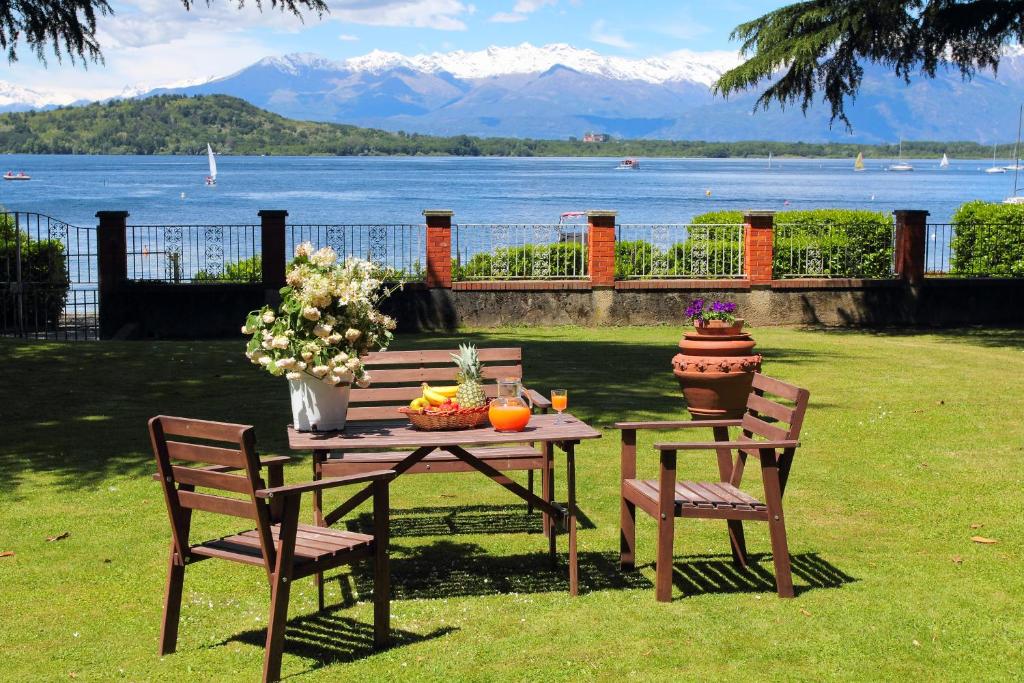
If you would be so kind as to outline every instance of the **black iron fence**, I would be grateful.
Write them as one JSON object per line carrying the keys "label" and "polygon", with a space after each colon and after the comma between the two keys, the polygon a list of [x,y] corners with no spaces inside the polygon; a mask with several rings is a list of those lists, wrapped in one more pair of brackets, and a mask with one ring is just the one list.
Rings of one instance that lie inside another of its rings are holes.
{"label": "black iron fence", "polygon": [[894,225],[887,219],[872,222],[800,223],[775,223],[773,237],[773,277],[780,278],[890,278],[894,276]]}
{"label": "black iron fence", "polygon": [[391,281],[415,282],[423,280],[426,272],[426,227],[420,224],[287,224],[286,229],[286,258],[291,259],[297,245],[304,242],[310,242],[314,248],[331,247],[341,259],[356,257],[369,261],[379,268],[383,279]]}
{"label": "black iron fence", "polygon": [[925,274],[931,276],[960,277],[1024,277],[1024,227],[1020,224],[984,223],[935,223],[926,225],[925,248]]}
{"label": "black iron fence", "polygon": [[74,226],[42,214],[27,212],[1,212],[0,217],[0,335],[47,339],[96,339],[98,335],[98,318],[99,308],[96,228]]}
{"label": "black iron fence", "polygon": [[260,226],[248,224],[228,225],[126,225],[127,276],[129,280],[180,283],[202,282],[207,283],[257,282],[261,280]]}

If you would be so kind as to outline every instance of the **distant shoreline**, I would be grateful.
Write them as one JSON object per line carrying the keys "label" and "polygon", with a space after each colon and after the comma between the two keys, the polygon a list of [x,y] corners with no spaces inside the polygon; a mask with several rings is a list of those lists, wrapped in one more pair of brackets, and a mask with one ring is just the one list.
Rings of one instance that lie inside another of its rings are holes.
{"label": "distant shoreline", "polygon": [[[0,154],[143,155],[191,156],[205,154],[206,143],[227,156],[366,157],[374,156],[427,157],[530,157],[599,158],[762,159],[772,156],[781,159],[852,159],[862,152],[866,159],[893,159],[899,154],[898,144],[783,142],[756,140],[726,142],[654,140],[612,140],[604,142],[585,142],[579,139],[562,140],[430,135],[365,128],[342,124],[293,120],[262,110],[240,99],[221,95],[188,97],[166,95],[137,100],[123,100],[43,111],[0,113]],[[905,141],[901,144],[904,158],[937,159],[941,157],[982,159],[991,157],[992,147],[968,141]],[[1012,161],[1012,143],[1003,145],[999,160]]]}

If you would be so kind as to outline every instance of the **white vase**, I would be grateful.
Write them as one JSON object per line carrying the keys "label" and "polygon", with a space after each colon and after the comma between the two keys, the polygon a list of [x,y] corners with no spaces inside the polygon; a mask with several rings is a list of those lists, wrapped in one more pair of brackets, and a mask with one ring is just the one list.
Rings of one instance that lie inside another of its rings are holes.
{"label": "white vase", "polygon": [[345,426],[351,386],[349,382],[333,386],[304,373],[300,380],[288,380],[289,385],[294,428],[299,431],[328,431],[341,430]]}

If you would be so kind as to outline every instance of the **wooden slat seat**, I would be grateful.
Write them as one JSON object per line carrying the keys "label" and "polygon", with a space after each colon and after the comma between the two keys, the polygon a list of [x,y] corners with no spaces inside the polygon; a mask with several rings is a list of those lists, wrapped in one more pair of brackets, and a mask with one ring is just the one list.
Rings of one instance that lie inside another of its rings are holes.
{"label": "wooden slat seat", "polygon": [[[674,490],[675,496],[676,516],[682,516],[684,508],[750,511],[767,512],[767,506],[745,492],[730,484],[722,482],[710,482],[676,481]],[[659,482],[653,479],[647,480],[630,479],[622,482],[638,495],[647,499],[652,507],[657,505],[660,493]]]}
{"label": "wooden slat seat", "polygon": [[[295,544],[294,561],[297,566],[312,563],[322,563],[343,555],[350,556],[355,553],[368,554],[373,550],[373,536],[328,528],[298,524]],[[233,560],[249,564],[263,564],[259,529],[246,531],[190,547],[190,552],[196,555]],[[280,524],[275,524],[270,527],[274,542],[279,542]]]}

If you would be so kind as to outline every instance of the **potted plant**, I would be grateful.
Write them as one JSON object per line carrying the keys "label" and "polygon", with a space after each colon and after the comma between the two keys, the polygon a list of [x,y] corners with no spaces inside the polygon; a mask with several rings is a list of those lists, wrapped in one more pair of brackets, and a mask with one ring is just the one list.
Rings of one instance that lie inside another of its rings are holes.
{"label": "potted plant", "polygon": [[385,290],[380,280],[375,277],[375,266],[366,260],[350,257],[340,264],[334,250],[327,246],[314,252],[311,243],[305,242],[298,245],[286,273],[287,286],[280,290],[282,299],[276,310],[270,306],[251,312],[242,328],[243,334],[252,335],[245,352],[250,361],[275,376],[284,376],[289,382],[294,427],[301,431],[325,431],[342,429],[345,424],[351,384],[367,387],[371,379],[360,358],[370,351],[386,349],[393,337],[396,321],[378,311],[378,304],[395,290]]}
{"label": "potted plant", "polygon": [[734,302],[716,300],[708,302],[703,299],[695,299],[686,309],[685,316],[694,326],[694,332],[686,332],[678,344],[680,351],[672,360],[673,372],[681,385],[689,412],[697,419],[735,419],[743,414],[755,371],[760,371],[762,356],[752,353],[756,343],[749,334],[742,333],[743,320],[735,317],[737,307]]}

